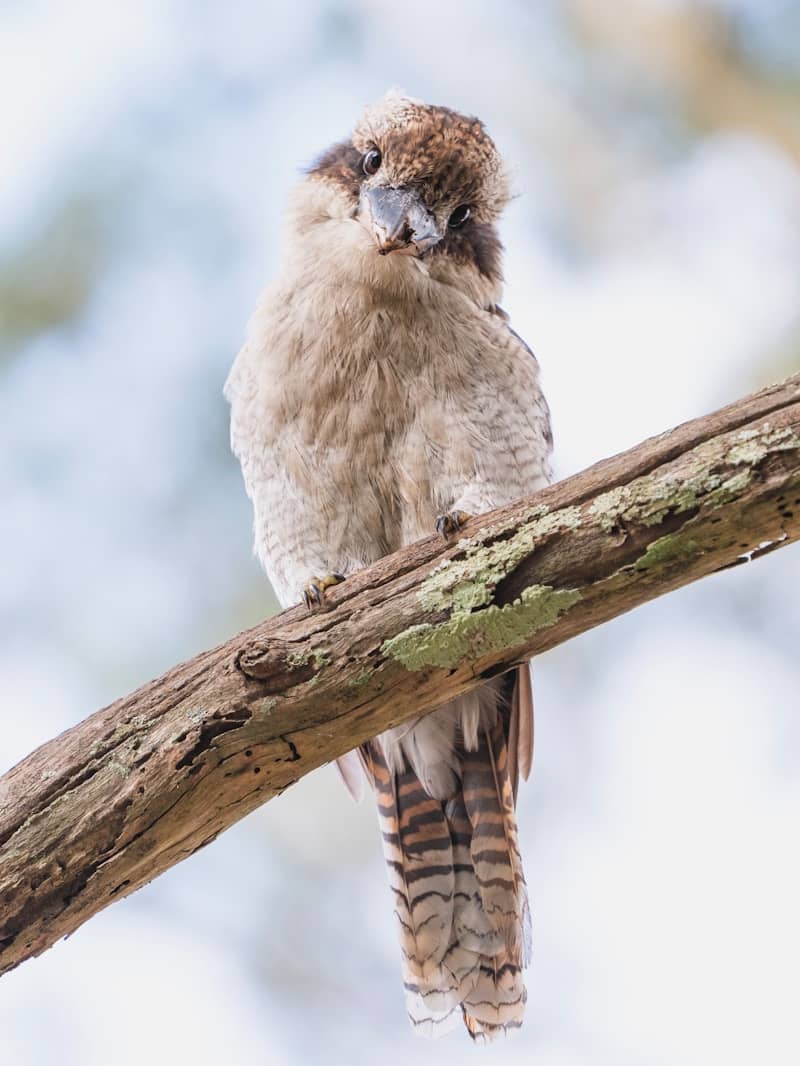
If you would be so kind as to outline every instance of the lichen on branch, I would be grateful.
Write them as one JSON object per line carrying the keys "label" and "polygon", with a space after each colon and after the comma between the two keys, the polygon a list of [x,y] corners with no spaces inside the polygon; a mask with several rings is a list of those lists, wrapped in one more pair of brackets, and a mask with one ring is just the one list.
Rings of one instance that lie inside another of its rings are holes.
{"label": "lichen on branch", "polygon": [[111,902],[124,897],[210,841],[223,830],[318,766],[340,756],[385,729],[431,710],[503,670],[686,583],[753,558],[800,538],[800,375],[659,436],[522,501],[471,521],[455,544],[433,536],[354,574],[328,592],[323,610],[292,609],[169,671],[36,750],[0,780],[0,973],[43,951]]}

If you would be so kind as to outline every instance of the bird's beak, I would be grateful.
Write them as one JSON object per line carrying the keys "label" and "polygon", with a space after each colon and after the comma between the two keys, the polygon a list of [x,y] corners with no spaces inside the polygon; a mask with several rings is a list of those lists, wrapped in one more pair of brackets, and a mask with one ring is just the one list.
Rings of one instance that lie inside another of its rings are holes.
{"label": "bird's beak", "polygon": [[421,255],[440,240],[442,235],[433,216],[416,191],[410,188],[375,187],[361,193],[360,213],[365,224],[375,237],[379,253],[384,255],[394,251],[407,254]]}

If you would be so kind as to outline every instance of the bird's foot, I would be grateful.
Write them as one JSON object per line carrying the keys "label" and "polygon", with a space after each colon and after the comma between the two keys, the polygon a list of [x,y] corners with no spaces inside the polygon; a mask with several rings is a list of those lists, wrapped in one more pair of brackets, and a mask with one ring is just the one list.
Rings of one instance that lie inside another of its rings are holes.
{"label": "bird's foot", "polygon": [[303,586],[303,599],[307,608],[311,610],[314,605],[323,605],[325,590],[342,582],[345,580],[344,575],[337,573],[329,573],[320,577],[314,576]]}
{"label": "bird's foot", "polygon": [[457,533],[468,520],[473,517],[471,514],[462,510],[454,510],[438,516],[436,520],[435,527],[436,531],[444,538]]}

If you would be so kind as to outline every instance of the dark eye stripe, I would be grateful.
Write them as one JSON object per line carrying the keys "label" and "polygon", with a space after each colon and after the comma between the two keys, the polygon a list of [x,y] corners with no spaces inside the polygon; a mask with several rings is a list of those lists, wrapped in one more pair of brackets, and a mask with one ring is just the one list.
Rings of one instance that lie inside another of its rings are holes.
{"label": "dark eye stripe", "polygon": [[330,148],[317,159],[307,171],[311,175],[335,183],[345,190],[356,200],[363,175],[361,164],[362,160],[362,153],[349,142],[340,142]]}
{"label": "dark eye stripe", "polygon": [[469,225],[458,228],[448,228],[442,241],[431,250],[431,255],[447,255],[458,261],[472,263],[482,275],[493,280],[499,280],[501,276],[501,258],[502,246],[494,227],[490,224],[473,221]]}

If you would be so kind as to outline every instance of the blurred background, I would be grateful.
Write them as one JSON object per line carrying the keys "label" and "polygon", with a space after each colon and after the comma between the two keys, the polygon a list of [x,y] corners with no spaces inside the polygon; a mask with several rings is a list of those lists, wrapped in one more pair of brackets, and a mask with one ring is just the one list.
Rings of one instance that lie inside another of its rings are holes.
{"label": "blurred background", "polygon": [[[800,369],[800,6],[790,0],[568,0],[381,3],[357,0],[102,3],[4,0],[0,12],[0,771],[114,697],[274,611],[275,601],[251,554],[251,514],[229,446],[221,387],[260,289],[275,269],[283,203],[301,168],[348,131],[361,108],[391,85],[482,117],[512,165],[518,194],[503,222],[511,321],[538,354],[552,408],[560,476]],[[520,797],[521,839],[535,915],[526,1029],[513,1042],[474,1052],[460,1033],[432,1045],[412,1038],[404,1016],[398,954],[373,807],[352,804],[330,767],[307,778],[204,850],[0,982],[0,1061],[5,1064],[373,1064],[459,1063],[626,1064],[796,1063],[800,783],[800,549],[797,545],[658,601],[542,657],[537,664],[537,752],[533,778]]]}

